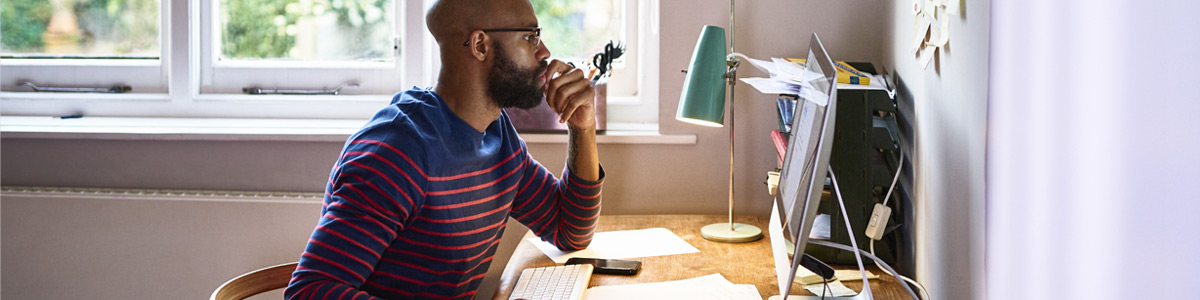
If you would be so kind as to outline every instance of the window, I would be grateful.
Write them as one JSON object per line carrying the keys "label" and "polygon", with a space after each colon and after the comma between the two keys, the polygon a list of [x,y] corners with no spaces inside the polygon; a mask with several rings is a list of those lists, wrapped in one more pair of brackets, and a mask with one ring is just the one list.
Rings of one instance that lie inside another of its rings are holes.
{"label": "window", "polygon": [[652,6],[643,1],[602,0],[572,1],[534,0],[533,4],[540,24],[544,29],[543,38],[554,57],[575,62],[584,65],[591,63],[593,54],[603,50],[610,41],[627,49],[622,57],[614,61],[612,74],[607,85],[608,108],[615,113],[608,114],[610,122],[627,124],[636,123],[647,125],[656,124],[657,110],[657,99],[647,99],[640,94],[645,87],[640,80],[638,57],[642,56],[642,43],[640,37],[651,34],[647,28],[638,25],[642,19],[638,13]]}
{"label": "window", "polygon": [[200,93],[233,94],[241,93],[247,88],[302,90],[318,93],[337,89],[339,94],[390,94],[402,89],[399,26],[403,9],[395,0],[214,0],[202,8],[201,20],[214,20],[202,23],[202,49]]}
{"label": "window", "polygon": [[35,0],[2,0],[0,4],[0,56],[3,60],[4,73],[0,73],[0,86],[5,90],[30,90],[26,83],[44,87],[51,85],[62,87],[110,87],[118,85],[130,86],[133,92],[147,93],[166,92],[163,63],[164,49],[161,42],[163,22],[161,15],[165,5],[158,0],[89,0],[67,1]]}
{"label": "window", "polygon": [[[416,86],[425,87],[434,84],[439,59],[436,46],[425,28],[424,14],[430,0],[203,0],[181,1],[143,0],[0,0],[0,26],[2,30],[0,96],[7,115],[58,115],[80,113],[93,116],[298,118],[366,118],[379,109],[394,93]],[[627,51],[615,64],[609,87],[609,122],[657,123],[657,94],[651,80],[656,78],[657,66],[643,67],[657,59],[657,1],[619,0],[533,0],[548,45],[556,58],[582,63],[611,40],[625,44]],[[35,93],[22,82],[54,86],[95,86],[130,85],[132,91],[121,94]],[[341,88],[336,95],[246,95],[246,87],[265,89],[323,91]]]}

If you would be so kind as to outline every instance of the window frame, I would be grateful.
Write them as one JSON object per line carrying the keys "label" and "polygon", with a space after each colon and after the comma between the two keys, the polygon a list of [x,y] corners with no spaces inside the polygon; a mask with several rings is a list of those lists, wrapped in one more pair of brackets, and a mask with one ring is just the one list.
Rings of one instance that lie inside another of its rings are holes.
{"label": "window frame", "polygon": [[31,88],[23,86],[23,82],[31,82],[40,86],[69,87],[110,87],[114,85],[126,85],[131,87],[131,93],[165,93],[168,88],[167,78],[169,74],[166,66],[170,63],[170,51],[168,35],[170,21],[168,15],[171,11],[173,0],[158,0],[159,24],[158,42],[159,46],[159,56],[158,60],[138,59],[52,59],[28,58],[10,58],[0,59],[0,66],[4,71],[0,73],[0,89],[7,91],[31,91]]}
{"label": "window frame", "polygon": [[626,36],[629,41],[628,49],[632,49],[625,63],[637,65],[636,70],[629,77],[636,86],[632,95],[618,95],[609,97],[607,103],[609,128],[620,130],[637,130],[656,131],[660,121],[658,117],[659,107],[659,59],[660,23],[659,0],[626,0],[627,14],[630,18],[626,23]]}
{"label": "window frame", "polygon": [[408,52],[400,50],[408,5],[405,0],[394,0],[392,46],[397,48],[392,54],[392,62],[321,61],[317,62],[299,61],[220,61],[221,20],[219,14],[220,0],[199,0],[202,4],[200,8],[200,67],[200,94],[243,94],[242,89],[248,87],[295,89],[333,89],[343,84],[353,83],[359,86],[340,90],[343,95],[376,95],[393,93],[404,88],[400,83],[405,82],[404,70],[406,65],[403,55]]}
{"label": "window frame", "polygon": [[[187,2],[163,1],[160,6],[162,13],[160,34],[162,54],[157,75],[163,89],[144,93],[135,86],[134,93],[110,94],[35,93],[20,89],[14,90],[6,86],[0,95],[4,115],[47,115],[54,116],[81,113],[88,116],[127,117],[244,118],[338,119],[367,119],[392,99],[392,94],[414,87],[429,87],[436,81],[440,60],[436,44],[424,26],[424,12],[431,0],[398,0],[397,32],[400,37],[401,52],[395,62],[400,67],[395,71],[405,84],[394,90],[357,95],[315,96],[279,95],[247,95],[239,93],[205,93],[202,81],[202,6],[219,0],[192,0]],[[638,91],[636,95],[610,97],[607,105],[609,130],[658,130],[658,1],[626,0],[628,10],[636,10],[636,17],[628,14],[627,38],[639,65],[636,78]],[[3,73],[13,72],[9,65],[18,63],[5,59]],[[57,74],[75,72],[46,68],[46,72]],[[278,88],[308,88],[282,84]],[[630,124],[635,126],[623,126],[615,123]]]}

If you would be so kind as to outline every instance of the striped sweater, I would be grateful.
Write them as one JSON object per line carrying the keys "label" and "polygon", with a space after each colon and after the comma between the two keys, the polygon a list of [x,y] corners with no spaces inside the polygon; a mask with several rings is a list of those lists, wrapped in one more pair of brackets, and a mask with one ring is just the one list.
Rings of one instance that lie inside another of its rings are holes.
{"label": "striped sweater", "polygon": [[456,116],[435,92],[416,88],[396,95],[390,105],[375,115],[365,127],[348,139],[327,184],[321,216],[285,292],[286,299],[468,299],[473,298],[489,266],[510,216],[529,227],[536,235],[564,250],[583,249],[590,243],[600,209],[601,182],[584,180],[564,169],[561,181],[531,157],[505,113],[481,133]]}

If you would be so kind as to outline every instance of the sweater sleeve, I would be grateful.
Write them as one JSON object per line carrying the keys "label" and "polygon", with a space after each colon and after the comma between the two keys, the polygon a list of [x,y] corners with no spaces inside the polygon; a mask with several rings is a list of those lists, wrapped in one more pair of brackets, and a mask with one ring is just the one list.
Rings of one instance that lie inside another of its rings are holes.
{"label": "sweater sleeve", "polygon": [[565,251],[584,249],[591,243],[600,211],[602,183],[605,176],[601,166],[599,179],[595,181],[584,180],[571,172],[569,165],[564,168],[562,179],[557,178],[526,152],[526,167],[515,198],[510,216],[525,225],[543,240],[548,242]]}
{"label": "sweater sleeve", "polygon": [[412,212],[423,200],[424,178],[415,160],[407,154],[383,142],[364,139],[356,139],[348,143],[328,182],[321,217],[309,240],[285,293],[286,299],[374,299],[360,289],[386,249],[404,227]]}

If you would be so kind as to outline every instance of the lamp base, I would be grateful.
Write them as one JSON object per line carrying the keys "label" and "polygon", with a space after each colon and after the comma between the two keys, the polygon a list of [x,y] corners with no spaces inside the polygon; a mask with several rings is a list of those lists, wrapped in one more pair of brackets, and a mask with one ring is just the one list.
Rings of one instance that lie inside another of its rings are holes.
{"label": "lamp base", "polygon": [[731,228],[730,223],[717,223],[701,227],[702,237],[710,241],[730,243],[739,243],[756,241],[762,238],[762,233],[761,229],[755,226],[741,223],[733,223]]}

